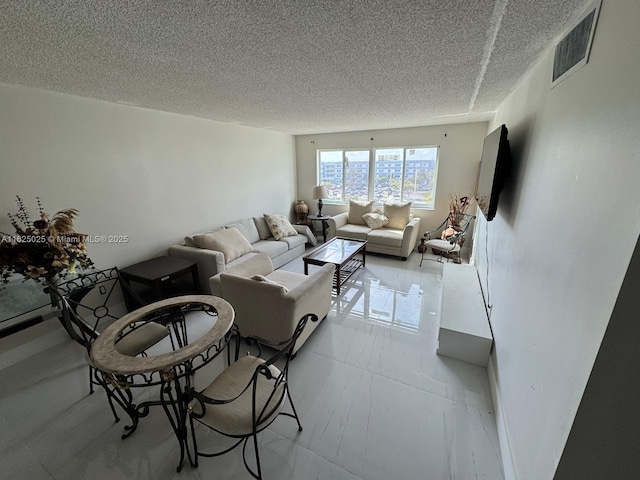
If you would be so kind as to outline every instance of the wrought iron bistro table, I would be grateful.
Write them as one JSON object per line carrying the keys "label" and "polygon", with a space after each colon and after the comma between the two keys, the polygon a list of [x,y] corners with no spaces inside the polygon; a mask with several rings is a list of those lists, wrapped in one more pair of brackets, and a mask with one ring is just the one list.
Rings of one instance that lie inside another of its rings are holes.
{"label": "wrought iron bistro table", "polygon": [[[91,359],[95,367],[101,371],[107,382],[113,386],[120,399],[114,398],[125,410],[132,420],[132,425],[126,427],[122,438],[128,437],[137,427],[138,419],[148,415],[150,406],[161,404],[178,440],[180,448],[180,460],[176,470],[180,471],[185,455],[192,461],[187,441],[187,429],[186,425],[187,407],[183,394],[191,387],[192,376],[197,370],[210,362],[222,352],[230,337],[235,314],[231,305],[221,298],[208,295],[187,295],[163,300],[147,305],[124,316],[105,329],[91,347]],[[172,351],[156,355],[132,357],[119,352],[116,347],[116,341],[122,332],[134,324],[147,321],[157,321],[170,327]],[[214,325],[197,339],[189,340],[187,329],[188,313],[196,311],[217,317]],[[130,388],[159,386],[160,400],[134,404]]]}

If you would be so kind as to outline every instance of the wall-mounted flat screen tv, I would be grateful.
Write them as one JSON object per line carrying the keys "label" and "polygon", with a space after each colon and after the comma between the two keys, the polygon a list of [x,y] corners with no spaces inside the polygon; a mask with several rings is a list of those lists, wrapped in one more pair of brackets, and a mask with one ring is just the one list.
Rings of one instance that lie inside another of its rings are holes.
{"label": "wall-mounted flat screen tv", "polygon": [[509,141],[507,137],[508,131],[504,124],[485,137],[484,142],[477,187],[475,197],[476,201],[487,221],[491,221],[495,217],[497,210],[499,197],[511,167],[511,157]]}

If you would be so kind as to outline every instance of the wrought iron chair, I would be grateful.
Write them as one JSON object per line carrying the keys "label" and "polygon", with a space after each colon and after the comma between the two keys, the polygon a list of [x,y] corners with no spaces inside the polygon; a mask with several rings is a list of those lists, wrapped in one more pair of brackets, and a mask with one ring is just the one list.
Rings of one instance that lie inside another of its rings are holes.
{"label": "wrought iron chair", "polygon": [[[212,457],[227,453],[244,441],[243,450],[243,459],[246,469],[254,478],[261,479],[262,475],[258,446],[257,434],[265,429],[280,415],[290,416],[296,420],[300,432],[302,427],[290,395],[288,381],[288,370],[295,344],[308,321],[319,321],[316,314],[306,314],[298,323],[292,338],[281,344],[270,346],[281,349],[267,360],[261,358],[261,345],[270,345],[265,340],[253,337],[260,349],[259,356],[247,355],[237,360],[216,377],[212,383],[200,392],[192,390],[186,393],[190,404],[188,412],[194,450],[194,467],[198,467],[198,456]],[[198,450],[195,428],[195,421],[223,435],[237,440],[233,445],[223,450],[211,453],[205,453]],[[253,439],[255,451],[256,467],[255,471],[247,464],[246,451],[248,439]],[[288,398],[292,413],[282,411]],[[283,363],[279,369],[276,362]]]}
{"label": "wrought iron chair", "polygon": [[[429,247],[438,255],[437,261],[442,262],[443,256],[446,256],[448,262],[452,257],[455,263],[461,263],[460,252],[471,223],[476,217],[472,215],[464,214],[451,214],[435,229],[425,232],[418,247],[421,254],[420,267],[424,259],[424,255]],[[435,234],[440,238],[431,238]]]}
{"label": "wrought iron chair", "polygon": [[[59,318],[70,337],[85,348],[85,358],[89,368],[89,388],[90,394],[94,393],[94,386],[99,385],[104,388],[116,423],[120,420],[114,406],[114,400],[126,411],[132,400],[130,391],[121,389],[109,382],[103,374],[94,367],[90,355],[91,346],[102,330],[119,317],[118,310],[124,308],[119,286],[126,285],[120,281],[117,268],[113,268],[87,273],[49,288],[53,298],[57,302]],[[168,336],[170,332],[166,326],[153,322],[146,322],[131,326],[117,341],[116,348],[123,354],[134,356],[142,354],[149,348]],[[141,306],[145,303],[137,296],[137,300]]]}

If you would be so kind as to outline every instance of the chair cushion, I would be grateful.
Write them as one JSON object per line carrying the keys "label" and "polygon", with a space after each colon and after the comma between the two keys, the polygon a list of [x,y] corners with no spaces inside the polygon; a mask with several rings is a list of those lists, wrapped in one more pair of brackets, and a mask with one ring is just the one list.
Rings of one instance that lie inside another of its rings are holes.
{"label": "chair cushion", "polygon": [[350,200],[349,202],[348,223],[358,225],[365,225],[365,222],[363,218],[364,214],[371,212],[373,205],[374,201],[368,202],[361,202]]}
{"label": "chair cushion", "polygon": [[126,333],[115,343],[115,349],[123,355],[132,356],[137,356],[169,335],[168,328],[160,324],[153,322],[147,322]]}
{"label": "chair cushion", "polygon": [[298,233],[293,227],[287,218],[283,215],[267,214],[263,214],[271,233],[276,240],[279,240],[285,237],[294,236],[298,235]]}
{"label": "chair cushion", "polygon": [[370,212],[363,215],[363,219],[367,225],[372,229],[377,229],[383,227],[389,223],[389,219],[383,213],[375,212]]}
{"label": "chair cushion", "polygon": [[[242,436],[251,434],[253,430],[252,421],[252,389],[250,385],[239,397],[232,402],[219,405],[205,404],[205,415],[199,421],[225,435]],[[208,397],[221,400],[227,400],[238,396],[249,383],[255,370],[264,360],[248,355],[241,358],[223,371],[202,393]],[[281,373],[273,364],[269,369],[274,377],[270,380],[263,375],[258,375],[256,386],[256,411],[260,412],[267,405],[266,411],[271,413],[264,418],[258,420],[258,429],[262,428],[273,421],[281,410],[285,399],[284,383],[278,386],[273,396],[275,380]],[[201,407],[199,401],[192,401],[191,406],[193,412],[201,414]]]}
{"label": "chair cushion", "polygon": [[384,204],[383,209],[383,213],[389,218],[389,222],[386,227],[394,229],[404,229],[411,219],[410,212],[411,206],[411,202],[406,202],[404,203]]}
{"label": "chair cushion", "polygon": [[276,270],[268,275],[267,276],[268,279],[277,283],[283,285],[289,290],[293,289],[305,281],[309,279],[309,276],[301,273],[291,272],[283,270]]}
{"label": "chair cushion", "polygon": [[219,251],[223,253],[226,264],[244,255],[253,251],[253,247],[237,228],[233,227],[208,234],[194,236],[193,238],[196,244],[201,248],[211,250]]}
{"label": "chair cushion", "polygon": [[429,247],[434,248],[441,251],[448,252],[457,252],[460,250],[460,246],[454,242],[453,244],[446,240],[436,239],[432,239],[434,240],[429,240],[424,243]]}
{"label": "chair cushion", "polygon": [[252,244],[260,240],[259,232],[252,217],[244,220],[225,226],[225,228],[230,228],[234,227],[238,229],[241,234],[247,239],[250,244]]}

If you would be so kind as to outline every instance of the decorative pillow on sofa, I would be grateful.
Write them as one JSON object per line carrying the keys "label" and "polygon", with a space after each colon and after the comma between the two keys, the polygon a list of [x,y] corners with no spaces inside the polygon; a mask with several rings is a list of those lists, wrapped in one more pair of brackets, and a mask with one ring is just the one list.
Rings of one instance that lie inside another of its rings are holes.
{"label": "decorative pillow on sofa", "polygon": [[349,201],[348,224],[357,224],[364,225],[363,215],[372,211],[373,206],[374,202],[360,202],[352,200]]}
{"label": "decorative pillow on sofa", "polygon": [[276,240],[279,240],[285,237],[294,236],[298,235],[298,233],[293,227],[289,221],[284,215],[263,214],[271,233]]}
{"label": "decorative pillow on sofa", "polygon": [[277,282],[271,280],[262,275],[253,275],[252,279],[257,281],[271,284],[279,286],[283,288],[285,293],[289,292],[288,291],[287,287]]}
{"label": "decorative pillow on sofa", "polygon": [[233,227],[214,232],[209,234],[197,235],[193,237],[194,241],[198,247],[205,249],[219,251],[224,254],[226,264],[246,254],[254,251],[253,248],[246,238],[241,234],[237,228]]}
{"label": "decorative pillow on sofa", "polygon": [[194,237],[198,235],[203,235],[213,233],[223,229],[225,227],[218,227],[211,230],[206,231],[202,231],[191,235],[185,236],[184,241],[187,246],[199,248],[195,241],[194,242]]}
{"label": "decorative pillow on sofa", "polygon": [[235,227],[249,242],[251,244],[258,242],[260,239],[259,233],[254,221],[253,218],[248,218],[225,226],[225,228],[230,228]]}
{"label": "decorative pillow on sofa", "polygon": [[388,217],[389,221],[386,228],[399,229],[404,229],[411,219],[410,212],[411,202],[404,202],[406,203],[384,204],[383,209],[384,214]]}
{"label": "decorative pillow on sofa", "polygon": [[370,212],[363,215],[362,217],[368,226],[372,229],[377,229],[382,227],[388,224],[389,220],[383,213],[377,212]]}

